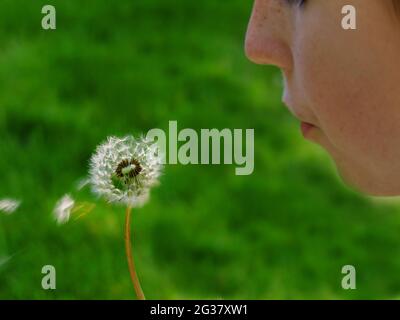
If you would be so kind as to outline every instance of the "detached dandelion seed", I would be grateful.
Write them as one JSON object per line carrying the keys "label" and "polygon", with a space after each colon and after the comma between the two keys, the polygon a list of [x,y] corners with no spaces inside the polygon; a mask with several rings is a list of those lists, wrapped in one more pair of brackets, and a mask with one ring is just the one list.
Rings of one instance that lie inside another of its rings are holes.
{"label": "detached dandelion seed", "polygon": [[137,207],[141,207],[149,200],[150,194],[150,189],[154,186],[159,184],[158,180],[161,174],[162,168],[162,155],[160,155],[156,144],[143,137],[136,139],[132,136],[127,136],[122,138],[112,137],[108,137],[107,141],[97,147],[96,151],[90,161],[89,181],[92,187],[92,191],[100,197],[104,197],[109,203],[121,204],[126,206],[125,235],[125,244],[127,260],[131,278],[137,298],[141,300],[145,299],[136,271],[132,254],[130,226],[131,209]]}
{"label": "detached dandelion seed", "polygon": [[4,212],[6,214],[11,214],[15,212],[17,210],[21,203],[21,201],[13,199],[1,199],[0,202],[0,211]]}
{"label": "detached dandelion seed", "polygon": [[55,207],[53,211],[54,216],[58,224],[64,224],[69,221],[70,216],[71,212],[75,205],[75,201],[74,200],[70,195],[66,194],[57,202]]}
{"label": "detached dandelion seed", "polygon": [[87,178],[83,178],[79,180],[76,185],[76,189],[79,191],[86,187],[90,182],[91,181]]}

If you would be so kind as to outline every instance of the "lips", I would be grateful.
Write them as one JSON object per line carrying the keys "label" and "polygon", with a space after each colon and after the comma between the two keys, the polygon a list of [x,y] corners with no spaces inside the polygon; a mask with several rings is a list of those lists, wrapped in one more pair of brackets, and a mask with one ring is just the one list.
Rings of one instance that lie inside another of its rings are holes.
{"label": "lips", "polygon": [[301,131],[304,137],[308,137],[307,136],[311,130],[315,128],[315,126],[309,123],[305,122],[301,122]]}
{"label": "lips", "polygon": [[289,103],[287,95],[283,95],[285,96],[282,99],[283,104],[284,104],[292,114],[293,116],[299,120],[300,120],[301,124],[300,129],[301,127],[301,131],[304,137],[308,137],[307,136],[312,129],[316,128],[316,126],[309,122],[304,121],[303,119],[304,119],[300,112]]}

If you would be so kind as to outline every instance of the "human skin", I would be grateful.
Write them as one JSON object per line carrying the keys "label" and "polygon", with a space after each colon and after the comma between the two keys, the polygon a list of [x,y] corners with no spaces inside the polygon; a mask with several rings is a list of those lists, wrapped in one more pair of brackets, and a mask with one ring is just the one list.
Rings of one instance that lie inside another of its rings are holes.
{"label": "human skin", "polygon": [[[285,86],[283,100],[292,114],[301,121],[314,125],[307,132],[303,132],[305,138],[324,147],[332,157],[343,180],[356,189],[369,195],[389,196],[400,195],[400,16],[395,12],[392,0],[308,0],[301,6],[296,5],[294,0],[255,0],[245,40],[245,51],[248,58],[258,64],[278,66],[282,71]],[[342,7],[349,4],[354,5],[357,13],[357,30],[344,30],[341,23],[343,18]]]}

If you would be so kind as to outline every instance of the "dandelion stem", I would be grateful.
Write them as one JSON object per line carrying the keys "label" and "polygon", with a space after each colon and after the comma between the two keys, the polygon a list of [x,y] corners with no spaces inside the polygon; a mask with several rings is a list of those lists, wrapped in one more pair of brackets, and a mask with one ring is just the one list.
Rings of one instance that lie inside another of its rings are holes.
{"label": "dandelion stem", "polygon": [[126,253],[129,269],[130,275],[135,291],[138,300],[145,300],[145,297],[140,284],[139,279],[136,272],[134,261],[132,253],[131,240],[130,224],[131,211],[131,207],[128,206],[126,210],[125,231],[125,243]]}

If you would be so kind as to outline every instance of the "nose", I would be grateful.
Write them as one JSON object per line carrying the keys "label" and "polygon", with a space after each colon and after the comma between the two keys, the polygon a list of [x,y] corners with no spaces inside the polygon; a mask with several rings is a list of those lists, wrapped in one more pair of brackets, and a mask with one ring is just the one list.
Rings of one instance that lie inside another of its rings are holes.
{"label": "nose", "polygon": [[246,33],[245,44],[245,53],[249,60],[255,63],[260,64],[273,65],[283,69],[288,69],[291,67],[292,59],[291,51],[288,42],[288,24],[287,15],[281,1],[273,0],[255,0],[252,12]]}

